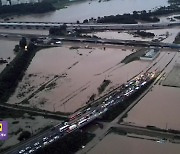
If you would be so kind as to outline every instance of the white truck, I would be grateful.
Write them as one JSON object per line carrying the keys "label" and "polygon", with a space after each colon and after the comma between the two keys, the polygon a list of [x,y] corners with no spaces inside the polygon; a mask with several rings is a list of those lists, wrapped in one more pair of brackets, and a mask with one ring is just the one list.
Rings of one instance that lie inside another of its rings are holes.
{"label": "white truck", "polygon": [[66,125],[60,128],[59,129],[60,132],[62,132],[68,129],[69,127],[69,125]]}

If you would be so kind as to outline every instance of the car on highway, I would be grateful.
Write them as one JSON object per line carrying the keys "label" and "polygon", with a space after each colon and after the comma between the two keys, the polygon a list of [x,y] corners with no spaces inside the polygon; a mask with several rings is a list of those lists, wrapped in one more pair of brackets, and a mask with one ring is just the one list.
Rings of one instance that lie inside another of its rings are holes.
{"label": "car on highway", "polygon": [[35,148],[37,151],[40,147],[41,149],[41,145]]}
{"label": "car on highway", "polygon": [[78,124],[79,126],[87,121],[87,119],[86,119],[79,121]]}
{"label": "car on highway", "polygon": [[26,151],[23,149],[19,151],[19,154],[24,153]]}
{"label": "car on highway", "polygon": [[34,149],[32,149],[28,152],[31,153],[35,152],[34,151]]}
{"label": "car on highway", "polygon": [[48,142],[51,143],[55,140],[53,139],[52,139]]}
{"label": "car on highway", "polygon": [[28,147],[25,148],[26,151],[31,149],[32,148],[28,146]]}
{"label": "car on highway", "polygon": [[59,129],[60,132],[62,132],[68,129],[69,125],[66,125],[60,128]]}
{"label": "car on highway", "polygon": [[59,139],[59,136],[55,136],[54,139]]}
{"label": "car on highway", "polygon": [[43,143],[44,146],[50,143],[46,141],[46,142]]}
{"label": "car on highway", "polygon": [[33,145],[36,146],[40,144],[41,143],[37,142]]}
{"label": "car on highway", "polygon": [[44,141],[48,140],[48,137],[44,137],[43,140]]}

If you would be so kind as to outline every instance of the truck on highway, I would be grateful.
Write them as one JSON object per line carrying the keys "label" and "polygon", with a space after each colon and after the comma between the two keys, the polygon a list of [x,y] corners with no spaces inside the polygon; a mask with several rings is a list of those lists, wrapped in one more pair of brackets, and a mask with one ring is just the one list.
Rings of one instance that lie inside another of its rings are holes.
{"label": "truck on highway", "polygon": [[69,127],[69,125],[66,125],[60,128],[59,129],[60,132],[62,132],[68,129]]}
{"label": "truck on highway", "polygon": [[78,125],[80,125],[86,122],[88,120],[86,119],[80,121],[79,120]]}

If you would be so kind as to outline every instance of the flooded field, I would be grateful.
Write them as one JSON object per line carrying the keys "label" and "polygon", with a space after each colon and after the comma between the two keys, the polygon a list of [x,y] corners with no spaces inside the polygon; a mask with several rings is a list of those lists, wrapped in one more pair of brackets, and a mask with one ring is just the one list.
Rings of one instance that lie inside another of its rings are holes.
{"label": "flooded field", "polygon": [[46,82],[54,78],[54,76],[59,75],[59,77],[50,84],[50,85],[30,99],[27,105],[28,106],[35,107],[52,111],[72,112],[80,107],[84,106],[89,99],[93,94],[96,94],[96,98],[100,96],[97,89],[106,78],[111,81],[105,92],[125,82],[132,77],[137,74],[150,64],[146,62],[137,61],[124,65],[120,63],[123,58],[132,53],[132,49],[130,48],[125,49],[124,47],[118,48],[110,48],[106,47],[105,49],[101,47],[91,48],[87,49],[83,48],[77,49],[71,49],[67,46],[64,47],[47,49],[38,52],[29,67],[23,80],[19,85],[14,95],[10,98],[9,103],[17,103],[21,101],[34,91],[41,85]]}
{"label": "flooded field", "polygon": [[136,125],[145,126],[150,125],[165,129],[167,125],[168,130],[169,129],[180,129],[179,116],[180,105],[179,103],[180,95],[179,97],[180,89],[178,88],[165,87],[158,85],[160,86],[155,86],[152,91],[151,91],[133,108],[128,114],[127,118],[123,119],[125,123],[132,123]]}
{"label": "flooded field", "polygon": [[180,87],[180,66],[179,65],[175,65],[171,71],[163,82],[163,85],[175,87]]}
{"label": "flooded field", "polygon": [[[3,40],[1,38],[0,43],[0,48],[1,46],[0,53],[0,58],[2,58],[6,60],[8,61],[6,62],[10,62],[15,56],[15,54],[13,50],[16,44],[17,46],[18,42],[17,41]],[[0,64],[0,73],[6,66],[6,64]]]}
{"label": "flooded field", "polygon": [[179,32],[180,30],[180,28],[178,27],[170,29],[161,29],[151,30],[147,30],[147,32],[151,32],[155,34],[156,35],[154,39],[157,39],[162,42],[167,43],[174,43],[172,42],[176,39],[175,38]]}
{"label": "flooded field", "polygon": [[[151,10],[154,8],[162,6],[167,6],[168,4],[167,0],[146,0],[146,3],[144,3],[144,0],[112,0],[108,1],[104,0],[101,1],[97,0],[90,0],[92,1],[86,0],[88,1],[81,1],[75,2],[71,5],[64,9],[61,9],[54,12],[44,14],[34,15],[19,16],[14,18],[14,20],[23,21],[41,21],[41,22],[46,21],[50,21],[71,22],[75,22],[78,20],[82,21],[85,19],[93,17],[96,18],[100,16],[113,15],[121,14],[126,13],[131,13],[134,11]],[[108,9],[111,8],[113,9]]]}
{"label": "flooded field", "polygon": [[168,142],[164,143],[158,143],[154,141],[143,139],[136,138],[132,137],[123,136],[116,134],[113,133],[109,134],[98,144],[91,150],[87,153],[90,154],[99,154],[103,153],[104,154],[121,154],[119,153],[126,154],[158,154],[162,153],[165,154],[179,154],[180,148],[179,144],[173,144]]}
{"label": "flooded field", "polygon": [[128,40],[132,40],[143,41],[150,41],[154,38],[149,38],[135,37],[136,36],[132,33],[136,31],[124,31],[122,32],[118,31],[120,32],[116,31],[106,31],[104,32],[98,32],[90,34],[88,35],[92,35],[90,36],[94,35],[101,38],[112,39]]}

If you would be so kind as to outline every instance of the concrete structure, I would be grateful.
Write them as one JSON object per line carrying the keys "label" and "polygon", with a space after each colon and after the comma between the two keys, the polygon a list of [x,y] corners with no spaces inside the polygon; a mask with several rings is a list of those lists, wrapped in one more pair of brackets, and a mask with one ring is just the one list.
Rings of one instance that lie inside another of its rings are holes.
{"label": "concrete structure", "polygon": [[152,48],[146,52],[145,55],[144,54],[141,58],[140,56],[140,60],[153,60],[158,57],[158,56],[160,53],[158,48]]}

